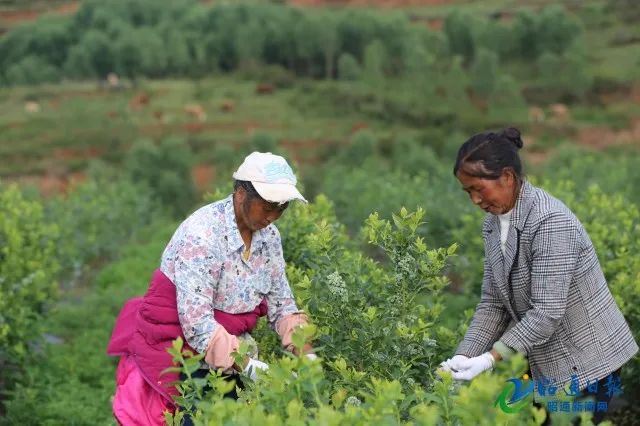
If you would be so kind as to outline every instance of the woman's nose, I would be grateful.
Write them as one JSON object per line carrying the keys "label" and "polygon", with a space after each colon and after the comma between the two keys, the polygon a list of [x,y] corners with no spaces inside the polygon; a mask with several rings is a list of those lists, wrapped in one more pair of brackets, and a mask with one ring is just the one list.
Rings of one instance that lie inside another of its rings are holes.
{"label": "woman's nose", "polygon": [[470,194],[471,199],[474,204],[477,205],[481,204],[482,200],[480,196],[477,194]]}

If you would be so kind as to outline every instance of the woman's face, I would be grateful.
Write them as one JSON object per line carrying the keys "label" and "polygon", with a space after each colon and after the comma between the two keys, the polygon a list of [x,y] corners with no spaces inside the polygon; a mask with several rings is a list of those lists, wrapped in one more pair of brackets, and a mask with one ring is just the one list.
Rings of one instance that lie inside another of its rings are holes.
{"label": "woman's face", "polygon": [[243,224],[252,232],[256,231],[265,227],[279,219],[282,214],[289,204],[287,203],[280,205],[277,203],[271,203],[261,199],[248,197],[242,188],[235,193],[239,196],[240,209],[239,213],[239,217],[236,218],[238,222]]}
{"label": "woman's face", "polygon": [[498,179],[491,179],[475,177],[468,174],[461,170],[455,175],[462,185],[463,190],[469,194],[471,201],[485,211],[492,214],[497,215],[506,213],[512,209],[515,204],[517,193],[516,189],[517,181],[514,174],[511,170],[505,169]]}

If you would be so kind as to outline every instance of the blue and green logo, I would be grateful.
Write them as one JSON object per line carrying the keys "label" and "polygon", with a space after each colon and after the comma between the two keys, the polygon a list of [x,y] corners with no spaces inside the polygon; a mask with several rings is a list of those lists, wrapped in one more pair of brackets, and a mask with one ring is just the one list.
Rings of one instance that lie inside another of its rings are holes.
{"label": "blue and green logo", "polygon": [[546,408],[548,412],[572,412],[576,413],[583,412],[607,412],[609,401],[594,401],[582,397],[594,396],[598,394],[598,390],[601,386],[609,398],[622,393],[622,384],[618,373],[613,373],[600,380],[587,380],[586,387],[582,391],[577,375],[572,375],[570,382],[560,389],[564,391],[565,396],[558,392],[559,388],[556,381],[545,377],[536,380],[530,379],[528,375],[524,374],[521,379],[510,378],[494,403],[494,407],[499,407],[504,413],[517,413],[532,402],[527,397],[536,391],[546,402]]}
{"label": "blue and green logo", "polygon": [[499,406],[502,411],[506,413],[516,413],[522,410],[526,406],[530,405],[531,403],[527,397],[533,394],[534,390],[534,381],[530,380],[527,374],[524,374],[521,379],[514,378],[507,380],[507,384],[497,398],[494,404],[494,407]]}

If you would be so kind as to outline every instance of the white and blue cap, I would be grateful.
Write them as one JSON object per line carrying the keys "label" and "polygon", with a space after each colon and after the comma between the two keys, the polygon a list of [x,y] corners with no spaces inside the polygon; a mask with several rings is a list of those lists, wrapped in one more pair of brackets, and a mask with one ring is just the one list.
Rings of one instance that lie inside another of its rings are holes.
{"label": "white and blue cap", "polygon": [[250,181],[260,196],[265,200],[282,204],[294,200],[307,201],[298,190],[296,187],[297,181],[292,169],[283,157],[269,153],[253,152],[247,156],[232,177],[237,180]]}

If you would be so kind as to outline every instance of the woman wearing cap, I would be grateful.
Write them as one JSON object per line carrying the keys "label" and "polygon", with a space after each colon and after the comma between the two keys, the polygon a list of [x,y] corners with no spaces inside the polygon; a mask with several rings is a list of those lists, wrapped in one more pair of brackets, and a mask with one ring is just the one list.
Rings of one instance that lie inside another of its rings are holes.
{"label": "woman wearing cap", "polygon": [[[255,381],[257,370],[268,369],[267,364],[258,360],[255,345],[249,333],[255,327],[258,317],[266,315],[270,326],[279,334],[284,348],[295,352],[291,339],[294,329],[307,321],[305,314],[298,310],[286,277],[281,240],[277,229],[273,224],[293,200],[306,201],[297,189],[295,176],[284,158],[268,153],[254,152],[248,156],[234,174],[234,192],[226,198],[198,209],[178,227],[163,253],[160,266],[154,273],[145,297],[128,300],[118,317],[108,349],[110,355],[122,356],[117,371],[117,387],[113,402],[114,416],[123,425],[145,425],[164,424],[163,411],[176,409],[171,397],[178,392],[171,383],[179,379],[175,373],[161,374],[173,362],[166,350],[174,339],[182,337],[187,347],[205,355],[201,376],[206,375],[210,368],[244,372]],[[231,354],[238,349],[241,340],[249,342],[254,349],[242,365],[236,365]],[[311,358],[315,357],[309,344],[302,350]]]}
{"label": "woman wearing cap", "polygon": [[[474,135],[460,147],[453,172],[473,203],[487,212],[482,230],[485,247],[484,275],[481,298],[467,332],[452,358],[442,363],[442,368],[451,371],[455,379],[470,380],[502,359],[508,359],[517,351],[527,356],[533,379],[538,383],[550,380],[560,387],[570,383],[582,391],[589,383],[603,380],[612,374],[619,380],[619,369],[637,352],[638,347],[625,320],[609,290],[592,243],[580,222],[564,204],[541,189],[533,186],[524,178],[518,151],[523,145],[519,130],[511,128],[497,133],[488,132]],[[602,401],[610,399],[603,393],[596,396]]]}

